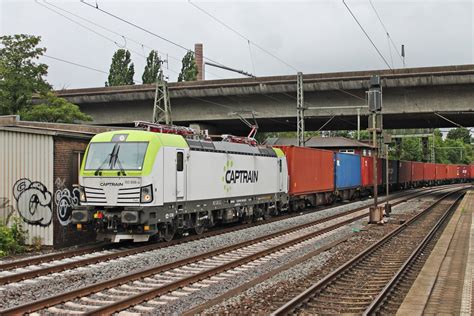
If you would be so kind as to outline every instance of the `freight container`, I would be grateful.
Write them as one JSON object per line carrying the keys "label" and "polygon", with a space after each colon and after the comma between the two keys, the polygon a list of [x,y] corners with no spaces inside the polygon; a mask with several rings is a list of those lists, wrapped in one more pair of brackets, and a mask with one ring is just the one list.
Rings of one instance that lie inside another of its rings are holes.
{"label": "freight container", "polygon": [[474,164],[471,164],[470,167],[470,179],[474,179]]}
{"label": "freight container", "polygon": [[[388,161],[389,173],[389,184],[397,184],[398,182],[398,170],[399,162],[396,160],[390,160]],[[386,185],[386,166],[385,159],[382,159],[382,185]]]}
{"label": "freight container", "polygon": [[423,181],[424,177],[424,163],[420,162],[412,162],[412,182],[414,183],[418,183]]}
{"label": "freight container", "polygon": [[400,161],[399,164],[398,176],[399,178],[399,184],[403,186],[404,187],[408,187],[410,184],[412,180],[412,162],[410,161]]}
{"label": "freight container", "polygon": [[447,167],[447,179],[450,180],[457,179],[459,174],[458,171],[459,173],[458,167],[456,165],[448,164]]}
{"label": "freight container", "polygon": [[335,167],[336,189],[340,190],[353,188],[360,187],[361,183],[361,158],[359,155],[342,153],[336,153],[335,162]]}
{"label": "freight container", "polygon": [[436,180],[436,164],[434,163],[425,163],[423,164],[424,168],[423,173],[424,181],[427,182],[432,182]]}
{"label": "freight container", "polygon": [[289,192],[291,196],[322,192],[334,192],[334,153],[331,151],[302,147],[290,146],[274,146],[281,149],[285,153],[287,160],[290,186],[289,187]]}
{"label": "freight container", "polygon": [[[361,156],[361,186],[364,187],[373,187],[373,157]],[[382,159],[378,159],[377,170],[377,182],[380,186],[382,183],[383,177],[382,173],[383,164],[382,166],[383,161]]]}
{"label": "freight container", "polygon": [[467,180],[469,177],[469,166],[467,165],[460,165],[459,168],[460,172],[459,174],[459,178]]}
{"label": "freight container", "polygon": [[438,182],[445,181],[447,178],[447,165],[445,164],[436,164],[436,179]]}

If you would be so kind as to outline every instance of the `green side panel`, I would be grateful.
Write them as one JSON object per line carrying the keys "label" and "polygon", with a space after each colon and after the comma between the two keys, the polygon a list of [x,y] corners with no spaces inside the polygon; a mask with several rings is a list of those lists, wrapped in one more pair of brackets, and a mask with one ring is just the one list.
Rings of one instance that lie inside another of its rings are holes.
{"label": "green side panel", "polygon": [[[114,131],[97,134],[91,139],[91,143],[107,142],[111,142],[114,136],[118,134],[120,135],[127,134],[126,142],[147,142],[149,143],[145,157],[142,170],[132,170],[126,171],[127,176],[148,176],[152,171],[156,157],[161,147],[165,147],[188,148],[188,144],[182,136],[171,134],[163,134],[159,133],[135,130],[117,130],[119,131]],[[93,176],[95,171],[85,170],[84,169],[86,159],[84,159],[81,168],[81,176]],[[102,170],[102,176],[117,176],[117,170]],[[88,153],[89,145],[84,156],[86,158]]]}
{"label": "green side panel", "polygon": [[285,157],[285,155],[281,149],[277,148],[272,148],[275,152],[277,156],[277,157],[281,158],[279,157]]}

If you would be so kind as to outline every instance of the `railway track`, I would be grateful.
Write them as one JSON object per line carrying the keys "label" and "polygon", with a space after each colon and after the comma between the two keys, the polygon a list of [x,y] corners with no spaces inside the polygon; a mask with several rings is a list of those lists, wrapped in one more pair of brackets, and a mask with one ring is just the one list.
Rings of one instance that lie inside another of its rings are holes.
{"label": "railway track", "polygon": [[[192,235],[187,237],[166,242],[148,244],[143,246],[132,246],[125,248],[118,248],[113,244],[101,244],[74,250],[53,254],[14,261],[0,264],[0,285],[3,285],[63,271],[86,266],[115,259],[155,250],[201,239],[215,236],[273,222],[282,220],[296,216],[300,216],[299,212],[267,220],[243,225],[212,230],[200,235]],[[424,189],[415,193],[411,192],[405,192],[394,196],[390,198],[391,201],[396,200],[398,204],[408,199],[422,196],[443,188],[439,187],[434,189]],[[327,220],[353,213],[366,208],[367,207],[360,207],[336,215],[327,217]],[[334,207],[333,205],[323,208],[318,208],[318,210],[322,210]],[[404,198],[405,200],[399,201]]]}
{"label": "railway track", "polygon": [[[463,194],[461,188],[443,196],[399,227],[346,263],[309,288],[305,290],[275,311],[272,315],[303,314],[339,314],[343,313],[358,314],[373,314],[393,311],[390,306],[392,297],[399,298],[399,287],[407,287],[405,278],[421,267],[420,260],[421,256],[454,209],[457,202]],[[445,205],[448,200],[450,205]]]}
{"label": "railway track", "polygon": [[[296,247],[301,247],[337,229],[360,219],[367,217],[367,207],[363,207],[353,210],[326,218],[261,237],[229,246],[160,266],[147,269],[57,295],[19,306],[0,311],[1,314],[14,314],[38,311],[45,311],[51,313],[65,313],[72,314],[82,312],[97,314],[104,314],[116,312],[134,306],[135,311],[144,312],[151,311],[158,305],[162,305],[169,301],[220,281],[223,276],[231,277],[233,273],[239,273],[269,260],[274,256],[282,255]],[[405,202],[407,197],[397,198],[394,204],[399,204]],[[413,194],[412,198],[433,192],[432,191]]]}

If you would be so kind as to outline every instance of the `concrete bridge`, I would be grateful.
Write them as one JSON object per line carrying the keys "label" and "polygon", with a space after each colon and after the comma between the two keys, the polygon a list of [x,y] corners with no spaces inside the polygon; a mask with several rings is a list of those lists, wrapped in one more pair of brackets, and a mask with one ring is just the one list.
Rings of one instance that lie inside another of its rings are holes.
{"label": "concrete bridge", "polygon": [[[304,94],[305,106],[319,109],[306,111],[306,130],[317,130],[326,123],[325,130],[344,129],[356,129],[357,123],[356,109],[334,109],[334,107],[362,106],[366,104],[365,92],[368,88],[368,81],[371,75],[378,74],[382,77],[384,128],[454,127],[452,122],[469,127],[474,126],[474,65],[453,66],[372,71],[348,72],[304,75]],[[223,132],[237,134],[244,134],[249,130],[232,112],[242,112],[254,111],[261,131],[296,131],[296,75],[222,80],[211,80],[169,84],[173,120],[175,124],[184,125],[195,123],[216,132]],[[106,87],[57,91],[57,94],[80,106],[81,110],[93,117],[94,124],[107,125],[119,125],[130,124],[136,120],[152,120],[155,85],[136,85],[134,86]],[[367,124],[367,108],[361,110],[361,122],[363,129]]]}

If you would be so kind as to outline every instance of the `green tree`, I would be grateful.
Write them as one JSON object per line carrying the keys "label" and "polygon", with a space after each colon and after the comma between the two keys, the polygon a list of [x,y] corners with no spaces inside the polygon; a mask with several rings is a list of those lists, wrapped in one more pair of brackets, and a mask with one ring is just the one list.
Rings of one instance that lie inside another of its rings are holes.
{"label": "green tree", "polygon": [[449,139],[454,139],[452,140],[460,139],[466,144],[470,144],[471,140],[470,132],[469,129],[465,128],[455,128],[457,129],[452,129],[448,132],[447,137]]}
{"label": "green tree", "polygon": [[182,68],[180,73],[178,77],[178,82],[187,81],[195,81],[197,78],[198,68],[196,63],[195,58],[194,52],[190,51],[188,51],[182,60]]}
{"label": "green tree", "polygon": [[30,109],[22,114],[22,116],[25,120],[45,122],[66,123],[74,123],[77,121],[90,121],[93,119],[88,115],[82,113],[77,105],[73,104],[62,98],[56,97],[51,91],[42,97],[42,103],[37,105],[33,105]]}
{"label": "green tree", "polygon": [[[63,99],[56,97],[51,91],[51,86],[47,83],[43,77],[47,75],[48,65],[35,62],[39,57],[43,55],[46,50],[45,48],[37,47],[40,42],[41,38],[36,36],[21,34],[10,36],[0,36],[0,115],[16,115],[20,114],[23,119],[30,120],[38,120],[50,122],[67,122],[72,123],[77,120],[90,120],[91,118],[81,112],[77,106]],[[32,100],[34,96],[39,97],[41,104],[34,106]]]}
{"label": "green tree", "polygon": [[39,36],[34,36],[22,34],[10,36],[0,36],[0,115],[17,114],[31,106],[31,101],[33,94],[44,93],[52,88],[43,78],[47,73],[48,66],[44,64],[35,62],[47,49],[37,47],[41,39]]}
{"label": "green tree", "polygon": [[144,69],[143,75],[142,76],[142,80],[143,84],[151,84],[156,82],[160,74],[161,70],[161,62],[162,62],[159,57],[158,52],[154,50],[151,50],[147,58],[147,63]]}
{"label": "green tree", "polygon": [[401,154],[400,159],[402,160],[417,161],[421,161],[422,159],[422,151],[421,140],[418,138],[414,137],[410,137],[408,138],[404,138],[402,141],[401,150]]}
{"label": "green tree", "polygon": [[131,55],[129,51],[124,49],[118,49],[113,55],[111,64],[109,72],[108,80],[105,85],[108,86],[133,85],[134,83],[133,79],[134,75],[134,65],[131,61]]}

